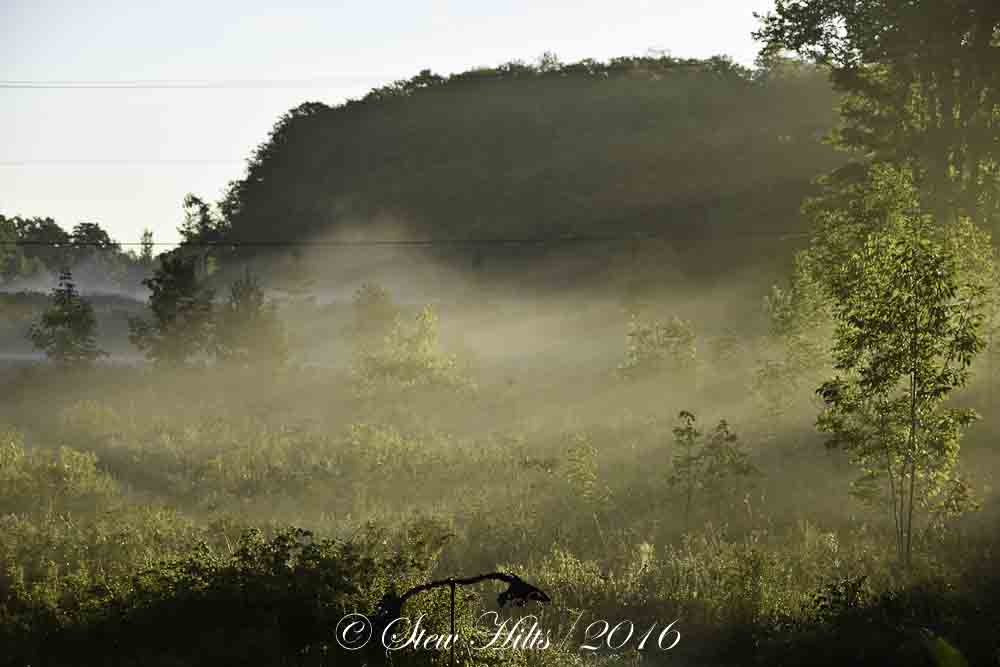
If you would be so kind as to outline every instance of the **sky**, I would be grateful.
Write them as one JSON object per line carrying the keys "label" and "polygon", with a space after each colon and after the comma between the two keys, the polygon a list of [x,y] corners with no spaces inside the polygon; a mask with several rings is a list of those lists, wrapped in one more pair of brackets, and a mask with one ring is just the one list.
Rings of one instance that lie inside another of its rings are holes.
{"label": "sky", "polygon": [[773,0],[619,0],[615,2],[512,0],[502,3],[465,0],[410,2],[302,2],[282,4],[202,0],[144,3],[140,0],[86,3],[45,0],[0,0],[0,215],[49,216],[68,229],[80,221],[98,222],[119,242],[137,242],[144,228],[152,229],[157,243],[176,243],[186,192],[217,202],[228,182],[242,177],[245,161],[284,112],[309,100],[333,105],[362,96],[370,89],[430,69],[441,75],[518,60],[533,62],[545,52],[555,53],[563,62],[645,54],[655,48],[675,56],[700,58],[724,54],[749,67],[758,50],[749,33],[757,26],[752,12],[768,12]]}

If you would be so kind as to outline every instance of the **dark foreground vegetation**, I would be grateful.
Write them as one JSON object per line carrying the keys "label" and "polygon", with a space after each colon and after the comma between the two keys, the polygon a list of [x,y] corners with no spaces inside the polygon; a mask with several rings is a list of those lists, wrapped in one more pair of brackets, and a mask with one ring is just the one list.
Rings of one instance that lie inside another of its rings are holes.
{"label": "dark foreground vegetation", "polygon": [[[3,301],[4,325],[49,361],[4,369],[0,423],[0,665],[254,665],[449,664],[449,650],[345,650],[337,641],[337,623],[430,580],[495,571],[517,574],[552,599],[500,612],[532,615],[553,640],[546,648],[472,651],[493,633],[479,614],[496,609],[502,588],[487,582],[456,595],[454,620],[447,586],[411,598],[404,611],[438,634],[457,628],[455,662],[467,665],[689,664],[694,665],[1000,665],[996,414],[1000,274],[993,236],[1000,218],[1000,5],[982,0],[961,3],[783,0],[761,21],[762,67],[746,72],[723,60],[627,59],[610,63],[516,65],[442,79],[427,73],[336,109],[310,103],[287,115],[218,207],[189,197],[179,250],[125,254],[94,224],[65,232],[46,219],[0,218],[5,278],[12,284],[61,272],[49,295],[10,294]],[[542,252],[518,295],[438,256],[444,274],[354,260],[342,285],[300,255],[267,256],[250,242],[383,230],[386,217],[426,236],[601,236],[616,219],[615,234],[658,236],[668,249],[558,287],[537,288],[565,268]],[[683,255],[685,230],[739,237],[734,211],[754,202],[741,224],[761,236],[799,224],[806,239],[795,255],[775,241],[766,261]],[[831,142],[847,151],[840,160],[803,139],[819,130],[780,101],[814,89],[833,125],[833,96],[823,78],[833,81],[841,114]],[[112,284],[146,302],[97,300],[80,288],[95,267],[117,267]],[[761,169],[720,160],[742,143],[771,155]],[[645,225],[642,211],[683,211],[690,204],[712,215]],[[611,145],[634,161],[620,173],[603,162]],[[778,210],[791,191],[806,198],[801,218]],[[107,353],[127,346],[140,364],[114,364]],[[406,299],[380,284],[386,276],[405,284]],[[319,289],[349,290],[350,298],[317,299]]]}

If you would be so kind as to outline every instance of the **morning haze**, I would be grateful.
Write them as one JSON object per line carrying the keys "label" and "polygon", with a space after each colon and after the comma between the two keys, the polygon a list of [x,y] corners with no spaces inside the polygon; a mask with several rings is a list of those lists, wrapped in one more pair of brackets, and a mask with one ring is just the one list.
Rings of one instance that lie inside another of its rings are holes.
{"label": "morning haze", "polygon": [[1000,10],[989,3],[780,1],[776,3],[537,3],[272,7],[222,4],[72,9],[45,3],[7,5],[0,171],[0,628],[0,665],[619,665],[989,665],[998,658],[997,427],[1000,146]]}

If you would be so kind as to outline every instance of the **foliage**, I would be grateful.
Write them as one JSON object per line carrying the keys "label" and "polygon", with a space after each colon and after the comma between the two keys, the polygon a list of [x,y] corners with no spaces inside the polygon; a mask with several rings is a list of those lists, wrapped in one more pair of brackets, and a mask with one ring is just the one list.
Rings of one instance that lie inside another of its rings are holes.
{"label": "foliage", "polygon": [[778,0],[773,12],[762,18],[756,37],[768,44],[767,51],[792,50],[830,68],[834,85],[846,94],[841,113],[844,124],[835,137],[838,143],[878,162],[913,168],[930,211],[948,210],[982,219],[995,228],[1000,220],[1000,166],[995,149],[998,139],[997,109],[1000,104],[1000,68],[996,67],[1000,44],[996,37],[1000,22],[1000,10],[992,0],[951,3],[932,0]]}
{"label": "foliage", "polygon": [[20,250],[17,246],[17,231],[13,221],[0,214],[0,279],[6,281],[22,272],[19,265],[22,256]]}
{"label": "foliage", "polygon": [[575,496],[582,499],[592,514],[603,513],[611,500],[611,489],[600,480],[597,462],[599,452],[588,435],[584,433],[575,433],[570,436],[566,454],[566,461],[563,472],[567,481],[571,484]]}
{"label": "foliage", "polygon": [[719,517],[724,509],[744,490],[737,480],[756,474],[756,470],[749,462],[747,453],[741,449],[736,435],[732,433],[727,422],[722,419],[705,439],[702,430],[697,429],[696,417],[688,411],[681,411],[678,417],[679,423],[673,430],[674,439],[679,451],[674,454],[671,474],[667,480],[670,487],[682,494],[684,505],[684,523],[686,531],[690,530],[696,498],[710,505],[714,516]]}
{"label": "foliage", "polygon": [[141,236],[140,249],[138,260],[143,266],[148,267],[153,264],[154,256],[154,239],[152,230],[145,228]]}
{"label": "foliage", "polygon": [[17,239],[21,244],[20,249],[29,267],[59,272],[70,267],[71,259],[70,234],[64,230],[51,218],[24,218],[17,216],[10,219],[14,226]]}
{"label": "foliage", "polygon": [[823,291],[823,285],[814,267],[810,265],[810,255],[800,253],[796,258],[796,264],[788,287],[773,286],[770,294],[764,299],[770,327],[769,333],[773,340],[784,349],[786,363],[792,372],[799,375],[811,372],[822,366],[826,355],[823,345],[818,335],[829,321],[829,305]]}
{"label": "foliage", "polygon": [[[817,139],[834,121],[834,97],[823,70],[804,65],[751,72],[722,57],[698,60],[662,56],[559,64],[550,57],[538,65],[514,63],[443,76],[425,70],[337,107],[310,101],[286,112],[250,158],[246,176],[231,185],[220,205],[230,241],[295,241],[344,228],[350,221],[405,216],[417,237],[466,239],[648,235],[676,240],[718,224],[718,236],[726,238],[736,218],[760,232],[776,232],[796,213],[801,197],[811,192],[810,176],[841,163],[842,159]],[[725,244],[719,262],[744,262],[749,259],[739,244]],[[499,245],[478,249],[501,263],[515,252]],[[729,122],[733,107],[741,109],[741,123]],[[690,268],[703,268],[702,263],[678,256]],[[517,257],[536,257],[519,247]],[[762,200],[761,187],[772,193]]]}
{"label": "foliage", "polygon": [[618,368],[620,374],[626,378],[634,378],[652,375],[665,371],[680,373],[693,370],[696,360],[695,336],[690,323],[675,316],[666,322],[654,321],[644,321],[634,314],[630,318],[627,335],[628,343],[625,360]]}
{"label": "foliage", "polygon": [[[9,624],[23,624],[13,652],[3,656],[12,664],[70,660],[79,665],[105,664],[101,656],[111,655],[148,665],[281,664],[287,657],[313,664],[363,664],[372,654],[357,655],[340,648],[331,636],[339,619],[351,611],[373,609],[376,596],[388,586],[387,575],[397,576],[404,582],[424,573],[435,553],[422,548],[418,539],[406,538],[396,554],[370,544],[380,536],[370,531],[353,542],[315,538],[310,531],[290,527],[267,536],[257,529],[244,532],[227,555],[202,540],[185,553],[158,559],[125,580],[89,581],[87,576],[64,580],[54,593],[90,603],[62,606],[58,599],[46,598],[47,590],[15,583],[1,603]],[[163,620],[170,619],[170,632],[163,632]],[[429,611],[414,602],[413,612]]]}
{"label": "foliage", "polygon": [[146,267],[134,252],[123,252],[121,246],[96,222],[81,222],[68,232],[52,219],[40,217],[28,218],[17,216],[10,218],[0,215],[0,281],[17,284],[22,279],[46,279],[49,274],[57,275],[66,270],[70,270],[81,284],[94,285],[99,289],[131,289],[142,277]]}
{"label": "foliage", "polygon": [[147,358],[157,363],[174,365],[181,364],[209,348],[211,341],[212,307],[213,290],[202,286],[198,276],[195,258],[176,255],[164,256],[152,277],[143,280],[143,284],[150,289],[149,303],[153,318],[152,322],[139,318],[129,318],[129,340],[146,354]]}
{"label": "foliage", "polygon": [[[21,434],[11,430],[0,432],[0,476],[4,489],[0,504],[0,514],[17,514],[44,510],[60,512],[88,510],[96,505],[107,504],[119,494],[118,485],[106,474],[96,468],[96,455],[64,446],[55,452],[26,448]],[[40,506],[39,499],[44,499],[45,504]]]}
{"label": "foliage", "polygon": [[872,234],[861,251],[856,254],[834,291],[836,328],[835,367],[848,375],[827,381],[818,390],[828,408],[819,417],[819,428],[834,435],[829,445],[845,447],[864,472],[855,489],[869,497],[873,486],[887,478],[890,504],[895,527],[898,557],[905,564],[910,564],[915,508],[926,509],[948,489],[964,486],[955,477],[962,431],[977,417],[973,411],[941,406],[953,391],[965,385],[973,358],[985,346],[980,332],[984,317],[982,307],[987,285],[960,275],[957,254],[943,242],[930,216],[913,213],[893,215],[883,231]]}
{"label": "foliage", "polygon": [[473,384],[459,372],[457,357],[440,352],[438,340],[438,318],[431,306],[426,306],[417,315],[412,323],[399,316],[395,318],[392,328],[378,344],[362,343],[356,355],[352,371],[360,392],[369,394],[381,388],[393,388],[406,390],[418,387],[440,387],[456,389],[473,388]]}
{"label": "foliage", "polygon": [[182,238],[182,245],[189,245],[214,244],[224,240],[227,234],[227,225],[223,218],[207,203],[198,197],[190,193],[185,196],[183,203],[184,215],[184,221],[178,231]]}
{"label": "foliage", "polygon": [[287,359],[288,352],[285,332],[274,303],[266,301],[257,277],[247,269],[244,275],[231,285],[229,299],[216,311],[213,332],[213,347],[218,358],[224,362],[244,367],[266,366],[275,367],[283,365]]}
{"label": "foliage", "polygon": [[81,222],[74,227],[69,236],[69,240],[73,247],[79,251],[110,250],[120,250],[120,247],[99,224],[95,223]]}
{"label": "foliage", "polygon": [[87,365],[107,354],[97,347],[95,337],[97,323],[91,304],[78,293],[70,271],[65,271],[60,275],[59,284],[51,293],[48,306],[38,321],[31,325],[28,336],[34,347],[45,352],[50,359],[59,364],[69,366],[80,366]]}

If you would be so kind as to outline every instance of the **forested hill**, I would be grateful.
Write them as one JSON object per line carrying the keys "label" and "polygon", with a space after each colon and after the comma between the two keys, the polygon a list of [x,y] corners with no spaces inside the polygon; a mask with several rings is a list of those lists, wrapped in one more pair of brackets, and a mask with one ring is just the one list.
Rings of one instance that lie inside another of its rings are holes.
{"label": "forested hill", "polygon": [[732,237],[789,231],[801,226],[797,211],[814,178],[843,159],[820,140],[836,123],[836,98],[823,71],[785,60],[752,72],[722,57],[701,61],[666,58],[631,58],[566,65],[544,60],[537,67],[514,64],[441,78],[427,71],[337,107],[308,102],[284,115],[250,160],[246,177],[232,184],[222,204],[224,234],[239,242],[297,241],[382,220],[403,223],[413,235],[425,238],[463,239],[646,234],[671,238]]}

